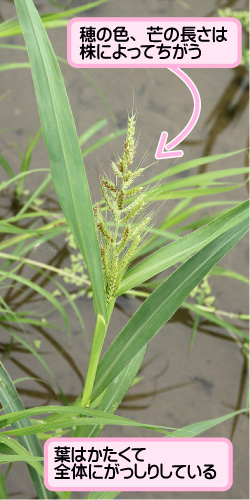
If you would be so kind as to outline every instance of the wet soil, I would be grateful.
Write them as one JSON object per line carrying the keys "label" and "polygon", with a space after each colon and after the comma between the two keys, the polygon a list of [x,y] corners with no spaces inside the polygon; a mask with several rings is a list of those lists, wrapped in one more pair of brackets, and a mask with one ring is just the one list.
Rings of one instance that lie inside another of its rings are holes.
{"label": "wet soil", "polygon": [[[129,391],[119,409],[119,414],[138,421],[179,428],[195,422],[215,418],[246,406],[247,386],[247,364],[241,350],[228,333],[206,321],[201,321],[193,349],[189,353],[189,344],[194,317],[182,307],[150,343],[140,373],[142,381]],[[99,134],[99,138],[125,125],[134,102],[138,113],[137,130],[140,134],[137,156],[139,162],[147,151],[147,164],[152,163],[161,131],[168,130],[170,137],[174,137],[188,122],[192,109],[192,100],[188,89],[167,69],[88,70],[88,74],[102,91],[112,111],[112,116],[85,72],[61,64],[79,135],[100,118],[107,118],[108,124]],[[186,69],[187,73],[194,81],[200,92],[202,107],[200,119],[184,145],[185,161],[207,155],[238,150],[247,147],[248,101],[248,77],[245,68],[241,66],[234,69]],[[48,312],[48,305],[41,298],[26,290],[16,291],[11,288],[2,292],[9,305],[17,310],[37,310],[51,322],[61,327],[60,331],[44,329],[29,329],[28,340],[41,340],[40,351],[51,367],[69,402],[73,401],[81,391],[86,370],[95,317],[90,300],[86,296],[76,301],[86,325],[88,342],[68,304],[64,307],[70,316],[72,336],[69,340],[61,320],[54,311]],[[0,151],[8,160],[15,172],[19,172],[20,162],[14,143],[22,152],[26,148],[29,136],[40,128],[30,71],[26,69],[4,71],[1,75],[1,94],[8,93],[1,103],[1,128],[16,127],[0,135]],[[122,493],[119,498],[198,498],[239,499],[249,498],[248,483],[248,421],[245,414],[218,426],[202,435],[214,437],[220,436],[232,439],[234,447],[234,480],[232,488],[227,492],[195,493],[161,492]],[[215,15],[218,7],[231,6],[238,9],[247,7],[245,1],[187,0],[112,0],[88,12],[88,16],[106,16],[185,17]],[[28,380],[18,383],[17,387],[26,407],[61,403],[56,385],[33,356],[15,341],[5,365],[13,380],[23,377],[36,377],[42,381]],[[244,283],[214,276],[210,281],[218,309],[236,313],[246,313],[248,306],[247,288]],[[98,169],[109,171],[110,159],[122,150],[123,139],[119,138],[102,147],[86,158],[85,165],[93,200],[99,200]],[[104,350],[140,305],[140,300],[122,296],[117,302]],[[10,472],[7,482],[10,498],[31,498],[36,497],[24,465],[19,464]],[[29,255],[59,267],[68,264],[64,237],[57,237],[53,244],[43,244]],[[248,266],[247,237],[220,262],[222,266],[246,275]],[[66,57],[66,28],[48,31],[57,56]],[[142,429],[108,427],[104,429],[103,436],[145,436],[150,435]],[[47,153],[41,139],[32,157],[32,168],[49,167]],[[243,154],[208,166],[207,170],[245,166],[247,157]],[[247,195],[245,179],[240,175],[238,180],[242,185],[241,189],[220,195],[220,200],[245,200]],[[0,217],[8,216],[16,209],[11,192],[6,192],[0,202]],[[1,50],[1,63],[26,61],[26,54],[12,50]],[[7,19],[15,15],[14,3],[3,0],[1,7],[2,18]],[[39,173],[25,180],[25,188],[32,192],[43,179],[43,174]],[[162,220],[175,204],[175,200],[168,200],[158,212],[157,224]],[[53,190],[46,194],[46,208],[58,209]],[[34,1],[41,14],[53,10],[47,0]],[[172,160],[163,160],[152,167],[155,174],[172,165]],[[3,332],[0,343],[3,356],[11,339]],[[52,287],[33,272],[34,279],[42,286]],[[5,43],[22,43],[21,37],[13,37]],[[75,493],[72,498],[81,498],[85,495]],[[73,1],[72,6],[81,5],[81,1]],[[220,210],[215,206],[210,213]],[[74,287],[69,285],[68,290],[73,292]],[[145,175],[152,176],[152,170]]]}

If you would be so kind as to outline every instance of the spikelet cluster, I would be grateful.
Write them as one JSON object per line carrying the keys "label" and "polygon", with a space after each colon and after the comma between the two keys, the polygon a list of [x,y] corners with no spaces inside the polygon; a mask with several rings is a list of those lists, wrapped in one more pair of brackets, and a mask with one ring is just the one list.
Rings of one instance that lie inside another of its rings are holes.
{"label": "spikelet cluster", "polygon": [[111,167],[114,177],[113,181],[106,175],[100,176],[100,183],[105,209],[102,209],[102,203],[94,208],[95,221],[98,232],[106,291],[107,303],[114,297],[124,274],[127,268],[133,259],[135,253],[144,238],[145,230],[149,225],[153,214],[143,215],[143,212],[148,205],[147,196],[147,189],[142,187],[130,187],[136,178],[141,175],[145,168],[137,168],[131,169],[135,154],[136,148],[135,137],[135,129],[136,117],[134,115],[128,118],[128,123],[126,139],[124,145],[123,155],[111,163]]}

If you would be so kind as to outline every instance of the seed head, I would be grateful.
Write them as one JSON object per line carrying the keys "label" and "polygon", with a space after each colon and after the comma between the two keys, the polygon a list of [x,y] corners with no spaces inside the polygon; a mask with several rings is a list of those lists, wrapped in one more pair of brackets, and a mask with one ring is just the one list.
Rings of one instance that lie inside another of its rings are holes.
{"label": "seed head", "polygon": [[[113,298],[117,289],[118,289],[124,273],[131,262],[145,232],[147,225],[151,222],[152,216],[141,217],[141,213],[148,204],[146,197],[146,189],[141,186],[132,188],[130,187],[134,180],[143,173],[144,168],[136,168],[132,169],[136,148],[136,143],[134,138],[136,117],[133,114],[128,120],[128,128],[122,156],[118,157],[116,161],[111,161],[111,168],[115,176],[115,181],[105,176],[100,178],[101,189],[106,208],[110,213],[109,219],[103,216],[99,207],[95,207],[95,217],[101,245],[100,250],[106,289],[107,304]],[[120,223],[123,227],[122,233],[120,230]]]}

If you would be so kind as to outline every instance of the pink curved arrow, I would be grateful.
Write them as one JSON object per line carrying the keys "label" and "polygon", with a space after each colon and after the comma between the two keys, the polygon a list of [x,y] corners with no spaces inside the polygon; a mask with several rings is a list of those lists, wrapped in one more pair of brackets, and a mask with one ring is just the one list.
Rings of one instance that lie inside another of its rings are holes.
{"label": "pink curved arrow", "polygon": [[194,127],[199,117],[201,108],[201,102],[199,93],[197,88],[194,83],[181,69],[177,68],[167,68],[171,71],[177,75],[188,87],[192,94],[194,103],[194,107],[192,115],[188,123],[180,133],[171,141],[167,143],[168,133],[165,131],[162,132],[160,138],[155,154],[155,158],[159,160],[161,159],[168,158],[182,157],[185,153],[181,150],[172,151],[178,144],[184,140]]}

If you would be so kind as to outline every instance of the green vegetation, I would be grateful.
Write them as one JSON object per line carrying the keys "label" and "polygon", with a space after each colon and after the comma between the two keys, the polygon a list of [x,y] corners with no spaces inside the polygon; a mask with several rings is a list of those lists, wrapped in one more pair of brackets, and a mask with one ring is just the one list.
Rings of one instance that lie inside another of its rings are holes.
{"label": "green vegetation", "polygon": [[[4,237],[0,243],[0,280],[2,289],[21,295],[24,289],[33,292],[45,300],[50,309],[57,310],[69,337],[72,332],[67,305],[72,308],[85,335],[85,324],[75,299],[85,294],[93,300],[96,323],[85,383],[77,399],[71,405],[41,351],[39,338],[32,342],[24,339],[22,333],[31,326],[53,329],[58,327],[34,311],[12,310],[5,298],[0,299],[2,329],[9,335],[10,342],[0,365],[0,398],[3,413],[0,417],[0,463],[11,465],[18,461],[26,463],[38,498],[71,498],[69,493],[47,491],[43,482],[43,456],[41,442],[50,437],[65,435],[85,437],[97,437],[105,425],[138,427],[163,436],[188,437],[195,436],[235,416],[247,412],[244,408],[207,421],[193,423],[180,429],[143,423],[119,416],[115,412],[129,389],[135,382],[149,342],[181,306],[194,314],[194,320],[190,348],[194,343],[200,319],[204,318],[221,327],[234,339],[247,357],[248,341],[244,330],[230,322],[230,313],[216,309],[216,299],[210,286],[210,276],[223,276],[227,279],[249,282],[245,277],[219,266],[218,262],[235,246],[248,231],[248,202],[217,198],[221,193],[234,192],[241,186],[237,176],[248,173],[248,168],[240,167],[219,169],[200,174],[193,173],[194,168],[236,156],[240,151],[201,158],[177,164],[146,181],[142,178],[145,168],[136,165],[135,114],[129,118],[123,153],[111,163],[112,177],[104,173],[100,176],[101,200],[93,206],[83,158],[109,140],[124,135],[124,130],[116,131],[86,148],[86,143],[106,125],[106,120],[100,120],[78,137],[72,113],[60,69],[45,29],[63,25],[67,17],[102,3],[107,0],[89,3],[82,7],[40,17],[32,0],[14,0],[19,20],[2,23],[0,34],[9,35],[23,32],[30,60],[27,66],[31,68],[44,141],[49,155],[50,169],[31,169],[32,153],[42,131],[30,138],[26,151],[22,156],[20,172],[16,175],[4,156],[0,157],[1,164],[8,179],[0,184],[1,192],[11,187],[18,202],[18,212],[0,221],[0,229]],[[26,348],[51,378],[60,395],[61,404],[25,409],[13,381],[4,366],[13,348],[14,340]],[[109,325],[117,297],[124,294],[140,297],[143,302],[119,333],[101,358],[105,338],[109,333]],[[65,235],[71,263],[66,267],[31,259],[28,253],[46,242],[52,242],[61,235]],[[159,227],[154,227],[155,202],[168,200],[169,198],[178,200]],[[33,194],[24,189],[25,179],[42,171],[45,177]],[[62,211],[47,209],[45,201],[45,191],[54,188]],[[6,480],[10,467],[5,474],[0,474],[0,495],[7,499]],[[23,276],[23,268],[33,271],[39,279],[48,281],[48,288],[36,278]],[[243,313],[233,316],[244,322],[248,317]],[[206,218],[199,214],[203,209],[207,210]],[[70,293],[67,284],[74,285],[74,291]],[[184,172],[190,173],[186,178],[178,175]],[[211,207],[218,210],[212,214],[208,211]],[[168,277],[159,274],[168,270]],[[60,3],[50,0],[53,6]]]}

